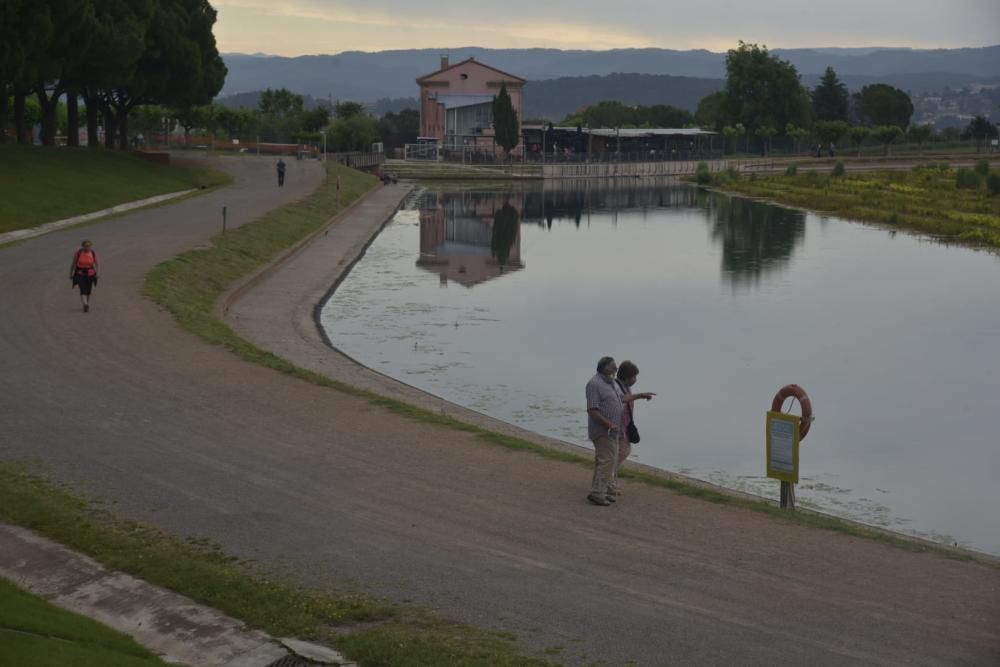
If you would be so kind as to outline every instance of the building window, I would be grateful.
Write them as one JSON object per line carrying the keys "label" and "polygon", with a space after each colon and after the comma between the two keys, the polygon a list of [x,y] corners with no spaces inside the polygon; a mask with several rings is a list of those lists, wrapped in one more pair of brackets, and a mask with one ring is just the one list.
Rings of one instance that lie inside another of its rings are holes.
{"label": "building window", "polygon": [[467,80],[468,78],[468,74],[464,73],[461,73],[460,75],[460,79],[463,80]]}

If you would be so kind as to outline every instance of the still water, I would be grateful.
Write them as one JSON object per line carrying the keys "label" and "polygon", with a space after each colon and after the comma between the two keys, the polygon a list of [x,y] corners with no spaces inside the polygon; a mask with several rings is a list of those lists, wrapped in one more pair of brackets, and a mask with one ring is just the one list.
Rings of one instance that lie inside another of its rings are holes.
{"label": "still water", "polygon": [[765,477],[764,415],[777,388],[795,382],[808,390],[818,417],[801,451],[800,505],[907,533],[1000,555],[1000,439],[997,435],[1000,404],[1000,258],[990,253],[942,245],[926,238],[696,190],[675,182],[631,181],[618,184],[574,182],[492,191],[421,191],[383,231],[323,308],[322,323],[335,346],[372,368],[460,404],[550,436],[587,445],[583,388],[602,354],[633,360],[641,370],[635,391],[656,391],[654,401],[639,403],[635,417],[643,438],[632,454],[637,461],[763,496],[777,497],[778,483]]}

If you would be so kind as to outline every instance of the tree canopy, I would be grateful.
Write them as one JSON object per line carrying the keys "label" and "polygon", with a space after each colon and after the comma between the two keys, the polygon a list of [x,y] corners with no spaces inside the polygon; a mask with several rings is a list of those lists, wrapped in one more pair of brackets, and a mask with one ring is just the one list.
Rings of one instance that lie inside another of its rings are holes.
{"label": "tree canopy", "polygon": [[517,146],[520,140],[520,126],[516,111],[513,107],[505,82],[501,82],[501,88],[493,103],[493,115],[496,143],[503,148],[508,155],[512,149]]}
{"label": "tree canopy", "polygon": [[[82,96],[87,106],[89,144],[96,145],[97,112],[104,116],[107,144],[116,137],[123,148],[128,145],[127,128],[129,112],[140,104],[165,104],[181,108],[207,104],[221,89],[226,73],[212,33],[217,14],[207,0],[3,0],[0,4],[0,94],[5,106],[10,92],[14,97],[14,113],[19,143],[29,140],[23,129],[25,96],[35,94],[41,107],[44,142],[54,143],[55,115],[59,98],[65,93],[71,114],[75,117],[77,96]],[[75,118],[71,123],[70,135],[76,134]],[[0,123],[0,141],[6,136]]]}
{"label": "tree canopy", "polygon": [[861,124],[871,127],[893,125],[905,130],[909,125],[914,109],[911,99],[905,92],[887,84],[878,83],[865,86],[860,92],[855,94],[854,99],[858,116]]}
{"label": "tree canopy", "polygon": [[727,71],[724,107],[731,120],[741,123],[751,132],[764,128],[786,128],[788,124],[809,125],[810,109],[810,97],[802,86],[796,68],[788,62],[770,54],[766,47],[740,42],[739,47],[728,51],[726,62]]}
{"label": "tree canopy", "polygon": [[832,67],[827,67],[819,83],[812,93],[812,101],[815,118],[819,121],[848,121],[849,95],[846,85],[840,81]]}
{"label": "tree canopy", "polygon": [[617,101],[603,101],[597,104],[589,106],[581,113],[572,115],[563,120],[561,124],[571,126],[579,125],[591,128],[610,128],[621,127],[634,128],[643,127],[682,128],[693,124],[694,118],[689,111],[672,106],[660,104],[651,106],[627,105]]}

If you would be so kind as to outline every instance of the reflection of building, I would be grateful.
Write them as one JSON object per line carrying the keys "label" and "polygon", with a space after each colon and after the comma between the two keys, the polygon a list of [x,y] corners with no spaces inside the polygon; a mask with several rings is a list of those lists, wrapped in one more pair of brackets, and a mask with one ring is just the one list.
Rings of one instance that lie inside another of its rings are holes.
{"label": "reflection of building", "polygon": [[[442,283],[453,281],[469,287],[521,268],[519,221],[515,202],[513,207],[495,193],[439,193],[425,197],[420,213],[420,256],[416,265],[440,275]],[[505,204],[514,217],[511,221],[504,216]]]}
{"label": "reflection of building", "polygon": [[421,138],[435,139],[448,148],[461,148],[465,146],[472,146],[491,151],[495,150],[493,140],[494,135],[492,106],[494,97],[499,93],[501,83],[505,83],[518,119],[522,118],[523,96],[522,92],[525,80],[478,62],[471,58],[451,66],[447,57],[442,57],[440,70],[416,79],[420,89]]}

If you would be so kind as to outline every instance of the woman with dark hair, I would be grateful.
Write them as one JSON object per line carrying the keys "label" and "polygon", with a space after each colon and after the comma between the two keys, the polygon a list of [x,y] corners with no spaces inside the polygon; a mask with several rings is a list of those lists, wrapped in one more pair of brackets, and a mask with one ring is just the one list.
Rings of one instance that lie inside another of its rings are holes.
{"label": "woman with dark hair", "polygon": [[632,393],[631,388],[636,382],[639,372],[638,367],[631,361],[625,360],[618,366],[616,380],[623,394],[623,405],[624,403],[622,430],[619,444],[617,464],[614,466],[607,492],[608,496],[620,496],[621,493],[617,485],[617,472],[619,467],[627,459],[631,452],[630,431],[630,425],[634,424],[633,414],[636,400],[640,399],[651,400],[655,393],[651,392]]}
{"label": "woman with dark hair", "polygon": [[84,313],[89,312],[89,303],[92,289],[98,282],[98,259],[90,240],[83,240],[79,249],[75,252],[70,269],[70,277],[73,287],[79,287],[80,297]]}

